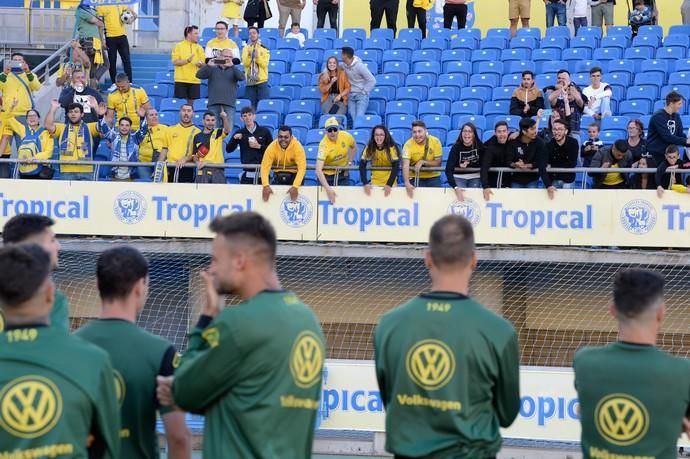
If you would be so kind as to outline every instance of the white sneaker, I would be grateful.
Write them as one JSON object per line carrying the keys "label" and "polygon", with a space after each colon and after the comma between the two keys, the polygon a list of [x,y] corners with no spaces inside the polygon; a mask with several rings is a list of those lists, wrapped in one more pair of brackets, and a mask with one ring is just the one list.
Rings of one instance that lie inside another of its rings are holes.
{"label": "white sneaker", "polygon": [[117,88],[115,83],[114,83],[106,90],[109,92],[115,91],[116,87]]}

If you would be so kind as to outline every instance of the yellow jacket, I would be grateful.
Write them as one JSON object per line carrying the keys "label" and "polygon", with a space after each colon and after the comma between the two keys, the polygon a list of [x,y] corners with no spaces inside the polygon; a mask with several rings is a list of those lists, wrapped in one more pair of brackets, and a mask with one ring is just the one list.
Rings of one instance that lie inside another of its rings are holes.
{"label": "yellow jacket", "polygon": [[32,108],[32,93],[41,89],[41,84],[36,76],[32,72],[18,74],[10,72],[11,73],[0,73],[0,92],[2,92],[3,103],[9,109],[12,105],[13,100],[17,98],[18,104],[10,113],[11,116],[26,116],[27,112]]}
{"label": "yellow jacket", "polygon": [[306,156],[304,148],[298,140],[293,137],[287,149],[283,150],[279,145],[278,140],[274,140],[266,149],[262,160],[260,169],[262,185],[267,187],[270,183],[269,178],[269,173],[272,168],[274,172],[295,172],[295,167],[297,174],[292,186],[298,187],[302,184],[306,171]]}
{"label": "yellow jacket", "polygon": [[199,45],[186,40],[183,40],[176,44],[171,54],[172,60],[186,60],[191,57],[192,62],[181,65],[174,65],[174,81],[183,83],[200,84],[200,80],[196,76],[198,69],[196,62],[205,62],[205,53],[203,48]]}
{"label": "yellow jacket", "polygon": [[[246,81],[248,86],[261,84],[268,81],[268,65],[270,57],[270,51],[260,43],[253,44],[247,44],[242,51],[242,62],[245,68]],[[256,77],[254,78],[253,71],[251,66],[253,53],[255,53]]]}

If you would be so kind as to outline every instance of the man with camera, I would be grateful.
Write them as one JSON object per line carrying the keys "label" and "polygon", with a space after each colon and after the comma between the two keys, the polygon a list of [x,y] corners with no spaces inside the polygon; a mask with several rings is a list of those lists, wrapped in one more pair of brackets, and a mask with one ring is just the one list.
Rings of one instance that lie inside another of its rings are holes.
{"label": "man with camera", "polygon": [[[15,52],[11,56],[11,61],[5,61],[3,72],[0,75],[0,91],[7,107],[11,107],[9,115],[14,117],[20,122],[25,123],[27,112],[35,107],[32,93],[39,90],[41,86],[37,76],[31,72],[23,54]],[[12,102],[16,100],[16,105]]]}
{"label": "man with camera", "polygon": [[569,70],[562,69],[557,72],[557,82],[555,86],[548,89],[553,89],[548,98],[551,108],[562,113],[565,113],[565,102],[567,98],[570,109],[569,124],[569,135],[577,140],[579,146],[580,140],[581,119],[584,108],[587,103],[587,98],[575,83],[571,81]]}
{"label": "man with camera", "polygon": [[200,79],[207,79],[209,83],[208,88],[208,110],[216,115],[217,127],[222,127],[222,122],[221,113],[224,111],[232,124],[234,117],[238,82],[245,79],[244,73],[235,66],[240,64],[239,59],[235,58],[231,49],[223,49],[219,56],[211,59],[202,67],[197,72],[196,77]]}

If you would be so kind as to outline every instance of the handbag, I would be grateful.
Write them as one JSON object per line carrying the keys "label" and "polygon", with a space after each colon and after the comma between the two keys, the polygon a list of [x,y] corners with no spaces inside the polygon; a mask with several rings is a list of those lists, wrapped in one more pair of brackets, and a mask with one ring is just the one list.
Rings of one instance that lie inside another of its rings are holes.
{"label": "handbag", "polygon": [[263,2],[264,9],[265,15],[265,19],[267,20],[272,18],[272,12],[269,5],[268,0],[262,0]]}

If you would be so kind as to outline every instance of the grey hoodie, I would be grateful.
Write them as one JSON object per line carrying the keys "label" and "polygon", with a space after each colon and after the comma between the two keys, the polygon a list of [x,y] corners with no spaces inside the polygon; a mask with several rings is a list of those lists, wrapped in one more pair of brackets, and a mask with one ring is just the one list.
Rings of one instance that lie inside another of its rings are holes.
{"label": "grey hoodie", "polygon": [[370,71],[358,56],[354,56],[351,65],[344,64],[343,66],[350,82],[351,86],[350,95],[364,94],[368,95],[372,91],[375,86],[376,80]]}

